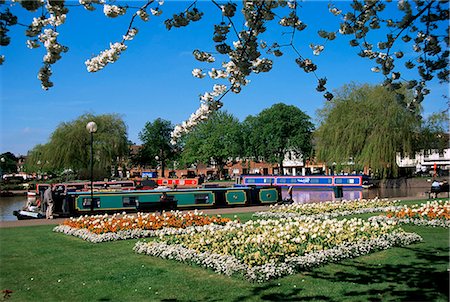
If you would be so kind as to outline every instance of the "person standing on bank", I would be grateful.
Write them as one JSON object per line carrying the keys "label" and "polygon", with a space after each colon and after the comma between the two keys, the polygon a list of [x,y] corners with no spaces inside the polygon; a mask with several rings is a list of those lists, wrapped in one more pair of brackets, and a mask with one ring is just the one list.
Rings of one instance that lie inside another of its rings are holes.
{"label": "person standing on bank", "polygon": [[43,201],[47,208],[46,211],[46,219],[53,219],[53,207],[54,209],[53,193],[54,185],[50,185],[44,192],[44,197]]}

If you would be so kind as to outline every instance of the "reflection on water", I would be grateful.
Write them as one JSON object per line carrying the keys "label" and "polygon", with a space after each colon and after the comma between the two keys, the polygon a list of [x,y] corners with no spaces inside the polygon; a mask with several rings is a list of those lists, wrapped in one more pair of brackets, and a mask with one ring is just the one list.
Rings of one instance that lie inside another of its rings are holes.
{"label": "reflection on water", "polygon": [[17,220],[17,218],[13,215],[13,211],[17,210],[24,206],[26,203],[27,198],[26,195],[19,195],[21,196],[5,197],[0,197],[0,221],[8,221]]}
{"label": "reflection on water", "polygon": [[[418,188],[404,187],[402,188],[379,188],[354,190],[344,189],[343,194],[344,195],[343,199],[351,200],[364,198],[367,199],[371,199],[376,197],[383,198],[410,197],[425,197],[424,192],[428,189],[424,188]],[[326,189],[318,190],[294,188],[293,191],[293,201],[301,203],[331,201],[335,200],[333,189]],[[19,209],[26,204],[27,197],[24,195],[19,196],[9,197],[0,197],[0,221],[9,221],[18,219],[13,215],[13,211]],[[283,199],[288,199],[289,197],[287,192],[288,188],[282,188],[282,195]]]}
{"label": "reflection on water", "polygon": [[[298,189],[293,189],[292,194],[292,199],[297,203],[321,202],[326,201],[331,201],[335,200],[334,193],[333,189],[324,190],[300,189],[296,188]],[[363,194],[362,190],[343,190],[343,199],[351,200],[355,199],[359,199],[363,198]],[[290,199],[286,189],[282,189],[282,195],[283,199]]]}
{"label": "reflection on water", "polygon": [[[351,189],[343,189],[343,199],[349,200],[358,199],[372,199],[376,197],[383,198],[410,197],[425,197],[425,188],[383,188],[361,189],[357,190]],[[300,203],[317,202],[332,201],[336,200],[332,189],[316,189],[294,188],[292,194],[293,201]],[[282,193],[283,199],[288,199],[289,197],[287,188],[283,188]]]}

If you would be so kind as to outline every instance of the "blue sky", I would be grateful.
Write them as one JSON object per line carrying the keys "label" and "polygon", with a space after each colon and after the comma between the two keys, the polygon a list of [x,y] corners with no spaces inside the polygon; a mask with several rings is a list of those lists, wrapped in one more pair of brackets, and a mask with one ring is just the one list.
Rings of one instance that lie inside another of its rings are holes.
{"label": "blue sky", "polygon": [[[11,152],[17,155],[24,155],[37,144],[45,144],[54,130],[63,122],[70,122],[85,113],[101,114],[116,113],[121,115],[128,127],[128,136],[132,142],[139,143],[138,134],[147,122],[160,117],[176,124],[188,118],[198,107],[200,94],[210,90],[214,82],[208,79],[197,79],[191,76],[192,69],[199,67],[207,68],[192,57],[193,49],[214,50],[212,38],[214,24],[221,21],[220,13],[208,1],[200,1],[196,6],[206,13],[202,20],[184,28],[167,31],[163,23],[171,14],[184,10],[191,2],[167,1],[162,7],[163,16],[153,17],[146,23],[138,20],[135,25],[140,30],[135,39],[127,43],[128,48],[117,62],[96,73],[87,73],[84,62],[92,56],[109,47],[109,42],[120,41],[129,23],[130,14],[114,19],[105,17],[100,9],[94,12],[89,12],[80,7],[71,7],[65,24],[59,28],[61,44],[69,47],[69,52],[64,54],[62,59],[53,66],[53,81],[55,86],[47,91],[42,90],[37,75],[45,50],[42,46],[37,49],[28,49],[25,44],[24,27],[17,26],[10,30],[11,44],[1,49],[7,60],[0,68],[1,78],[0,94],[1,100],[1,144],[0,153]],[[323,107],[325,101],[320,93],[315,92],[316,80],[313,75],[304,73],[294,62],[296,56],[287,48],[284,57],[276,58],[271,72],[250,77],[251,83],[239,94],[228,94],[224,99],[224,109],[242,120],[249,115],[254,115],[278,102],[295,105],[314,119],[316,110]],[[297,34],[296,45],[304,57],[310,57],[318,66],[317,74],[328,79],[327,89],[334,90],[349,82],[378,84],[383,80],[382,75],[370,72],[374,63],[356,56],[357,49],[348,47],[347,38],[340,36],[334,41],[327,44],[324,52],[319,57],[313,56],[309,43],[319,44],[324,41],[317,36],[318,29],[336,30],[339,19],[328,13],[326,1],[310,1],[301,4],[300,17],[309,27],[303,32]],[[432,82],[432,92],[423,103],[424,116],[445,109],[446,103],[441,94],[448,94],[448,86]],[[275,29],[264,36],[265,41],[284,43],[289,40],[280,27],[274,24]],[[29,24],[34,16],[15,5],[10,9],[17,14],[21,23]],[[346,6],[349,2],[336,2],[338,6]]]}

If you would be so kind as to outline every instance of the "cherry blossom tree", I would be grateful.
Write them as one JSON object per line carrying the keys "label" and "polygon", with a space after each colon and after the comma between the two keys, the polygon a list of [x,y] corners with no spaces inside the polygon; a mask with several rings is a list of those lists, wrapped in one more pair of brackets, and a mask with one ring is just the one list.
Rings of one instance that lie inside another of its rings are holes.
{"label": "cherry blossom tree", "polygon": [[[324,41],[319,44],[308,44],[312,52],[308,54],[300,53],[298,45],[308,43],[297,36],[308,26],[301,19],[302,6],[295,0],[284,0],[258,1],[244,0],[240,3],[211,0],[221,18],[220,22],[214,26],[214,51],[193,50],[193,54],[203,67],[192,69],[193,76],[199,78],[209,77],[219,82],[200,96],[200,107],[182,124],[175,126],[172,136],[174,142],[200,122],[222,107],[223,97],[229,92],[238,93],[248,84],[250,75],[270,72],[276,58],[289,51],[296,55],[295,63],[306,73],[318,79],[316,89],[329,101],[334,95],[326,88],[327,78],[319,74],[318,67],[312,58],[322,53],[327,45],[341,35],[351,37],[349,44],[359,50],[358,55],[374,62],[373,71],[383,74],[383,85],[395,92],[400,103],[406,99],[400,88],[405,87],[413,91],[414,97],[405,104],[413,111],[430,91],[426,84],[435,78],[447,84],[449,78],[448,59],[448,22],[449,16],[448,1],[418,0],[411,1],[403,0],[393,2],[372,0],[330,3],[328,7],[330,18],[339,18],[339,27],[332,32],[318,28],[317,33]],[[10,39],[8,32],[10,27],[20,25],[27,27],[25,33],[29,38],[27,44],[29,48],[45,47],[46,53],[43,58],[43,65],[37,74],[43,89],[48,89],[54,85],[51,79],[53,66],[69,49],[58,42],[58,27],[65,23],[70,8],[79,6],[89,11],[101,9],[107,18],[129,17],[130,23],[119,40],[110,43],[109,47],[84,62],[88,72],[97,72],[118,60],[127,49],[127,42],[138,36],[138,25],[163,14],[164,1],[147,0],[138,2],[131,2],[107,0],[80,0],[76,3],[59,0],[11,0],[36,15],[31,24],[22,24],[8,8],[4,0],[0,0],[1,8],[0,22],[2,46],[8,46]],[[202,2],[195,0],[186,4],[185,10],[163,20],[167,29],[172,30],[199,21],[204,14],[201,10]],[[267,42],[262,39],[263,33],[279,25],[290,38],[288,43]],[[403,68],[417,70],[417,76],[412,79],[403,78]],[[384,38],[372,41],[374,31],[383,31]],[[5,62],[5,57],[0,55],[0,63]],[[414,55],[404,55],[411,49]],[[225,79],[228,85],[221,84]]]}

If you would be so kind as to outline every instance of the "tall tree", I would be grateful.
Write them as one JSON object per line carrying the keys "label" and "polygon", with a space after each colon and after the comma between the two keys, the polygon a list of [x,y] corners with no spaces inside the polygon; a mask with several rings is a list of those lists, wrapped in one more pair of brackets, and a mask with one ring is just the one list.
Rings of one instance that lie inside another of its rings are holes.
{"label": "tall tree", "polygon": [[426,119],[424,121],[421,127],[420,132],[414,145],[416,151],[425,150],[436,150],[441,151],[449,147],[449,137],[450,133],[449,124],[450,120],[447,109],[446,111],[432,114]]}
{"label": "tall tree", "polygon": [[420,124],[418,112],[412,112],[404,107],[396,93],[381,86],[358,85],[352,84],[343,87],[337,94],[335,100],[327,104],[323,109],[318,112],[321,122],[316,132],[316,150],[318,160],[326,162],[329,166],[335,162],[338,166],[351,162],[355,164],[355,169],[361,169],[365,166],[369,167],[383,177],[397,176],[398,170],[396,159],[397,151],[403,154],[413,152],[412,142]]}
{"label": "tall tree", "polygon": [[110,176],[111,167],[121,160],[122,157],[128,153],[127,136],[127,128],[124,122],[120,116],[116,114],[108,114],[95,116],[91,114],[84,114],[75,120],[70,122],[61,123],[52,134],[49,142],[45,145],[37,147],[30,152],[30,165],[37,166],[39,161],[41,164],[45,162],[46,167],[55,170],[71,169],[77,172],[80,177],[87,178],[90,159],[90,135],[86,128],[87,122],[94,121],[97,125],[98,129],[94,136],[93,144],[94,158],[94,164],[97,178]]}
{"label": "tall tree", "polygon": [[226,163],[242,155],[242,135],[239,120],[231,114],[224,111],[219,111],[214,113],[211,118],[197,125],[194,130],[185,136],[182,155],[182,161],[185,163],[214,163],[218,169],[220,178],[223,174],[223,168]]}
{"label": "tall tree", "polygon": [[310,120],[310,117],[296,106],[279,103],[269,108],[262,111],[254,118],[249,116],[244,123],[249,131],[246,136],[246,142],[250,145],[246,148],[250,153],[247,155],[252,155],[257,157],[262,156],[266,162],[278,163],[280,169],[280,173],[283,173],[283,161],[287,152],[292,152],[297,155],[301,155],[304,159],[309,157],[312,149],[312,133],[314,126]]}
{"label": "tall tree", "polygon": [[0,154],[0,172],[3,173],[13,173],[17,172],[17,167],[18,159],[13,153],[9,152],[5,152],[5,153]]}
{"label": "tall tree", "polygon": [[154,166],[161,164],[161,176],[165,178],[165,168],[168,162],[169,161],[174,159],[176,153],[174,147],[170,142],[173,129],[171,122],[159,118],[151,122],[147,122],[143,129],[139,134],[139,139],[143,142],[143,146],[139,153],[139,162],[142,164],[148,164]]}
{"label": "tall tree", "polygon": [[31,173],[35,173],[41,174],[51,172],[52,168],[49,161],[50,153],[47,149],[51,146],[47,143],[48,144],[40,144],[36,145],[33,149],[29,151],[27,155],[27,159],[25,163],[25,171]]}

